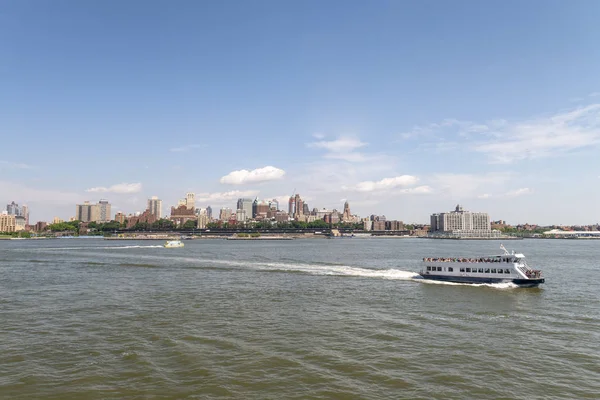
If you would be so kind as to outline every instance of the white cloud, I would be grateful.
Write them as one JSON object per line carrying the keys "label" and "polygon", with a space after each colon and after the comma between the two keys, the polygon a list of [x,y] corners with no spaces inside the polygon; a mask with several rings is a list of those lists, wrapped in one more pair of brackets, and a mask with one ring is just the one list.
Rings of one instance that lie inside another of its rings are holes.
{"label": "white cloud", "polygon": [[420,137],[428,141],[419,145],[419,150],[440,152],[460,148],[483,154],[493,163],[511,163],[521,160],[563,155],[571,152],[600,144],[600,104],[593,104],[543,116],[517,121],[510,121],[499,119],[481,123],[448,119],[441,122],[413,128],[411,132],[401,134],[402,138]]}
{"label": "white cloud", "polygon": [[512,190],[506,193],[506,196],[509,197],[516,197],[524,195],[532,194],[533,192],[533,190],[529,188],[522,188],[518,189]]}
{"label": "white cloud", "polygon": [[472,147],[475,151],[483,153],[490,157],[491,161],[497,163],[510,163],[519,160],[553,156],[594,145],[600,144],[600,104],[594,104],[585,107],[547,117],[511,124],[499,131],[501,137],[491,141],[478,143]]}
{"label": "white cloud", "polygon": [[220,179],[220,183],[225,184],[238,185],[250,183],[257,183],[282,179],[285,175],[285,171],[281,169],[271,166],[266,166],[266,167],[255,169],[250,171],[246,170],[239,170],[230,172],[228,175],[224,176]]}
{"label": "white cloud", "polygon": [[342,190],[347,190],[361,192],[369,192],[383,190],[387,190],[392,189],[403,186],[410,186],[416,184],[419,178],[409,175],[402,175],[397,177],[389,178],[385,178],[381,180],[377,181],[366,181],[360,182],[354,186],[350,187],[343,187]]}
{"label": "white cloud", "polygon": [[320,133],[314,133],[312,136],[315,138],[320,140],[325,138],[325,135],[324,135]]}
{"label": "white cloud", "polygon": [[356,137],[342,136],[334,140],[328,141],[322,140],[315,142],[307,143],[307,147],[326,150],[327,152],[324,156],[324,158],[352,162],[361,162],[366,161],[366,157],[361,153],[355,150],[368,145]]}
{"label": "white cloud", "polygon": [[438,191],[457,200],[469,198],[475,198],[479,196],[483,190],[487,191],[491,189],[504,190],[505,185],[512,177],[512,173],[498,173],[476,174],[461,174],[443,173],[433,175],[431,179]]}
{"label": "white cloud", "polygon": [[33,169],[33,166],[23,163],[17,163],[8,161],[0,160],[0,168],[5,167],[11,169]]}
{"label": "white cloud", "polygon": [[492,197],[492,195],[485,193],[484,194],[478,195],[477,198],[482,199],[488,199]]}
{"label": "white cloud", "polygon": [[203,193],[198,193],[195,198],[196,202],[205,203],[208,205],[215,203],[216,204],[221,204],[226,202],[230,202],[239,198],[243,198],[247,197],[251,198],[258,195],[259,191],[255,190],[251,190],[243,191],[236,190],[232,191],[225,192]]}
{"label": "white cloud", "polygon": [[139,193],[142,189],[142,183],[122,183],[120,184],[113,185],[109,187],[95,187],[87,189],[86,192],[95,193],[113,193],[122,194]]}
{"label": "white cloud", "polygon": [[203,145],[199,144],[189,144],[191,145],[180,146],[182,147],[177,147],[169,149],[170,152],[185,152],[189,151],[193,149],[196,149],[204,147]]}
{"label": "white cloud", "polygon": [[423,186],[419,186],[414,188],[401,189],[400,193],[409,194],[430,194],[434,192],[434,191],[430,186],[424,185]]}
{"label": "white cloud", "polygon": [[596,97],[600,96],[600,92],[593,92],[589,94],[589,97]]}

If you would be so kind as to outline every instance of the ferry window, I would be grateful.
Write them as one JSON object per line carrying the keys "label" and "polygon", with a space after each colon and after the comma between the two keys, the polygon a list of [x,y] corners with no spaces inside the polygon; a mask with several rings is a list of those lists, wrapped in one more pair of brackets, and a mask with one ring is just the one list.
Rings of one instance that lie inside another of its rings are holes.
{"label": "ferry window", "polygon": [[442,267],[439,267],[438,265],[437,270],[438,271],[442,271]]}
{"label": "ferry window", "polygon": [[483,273],[483,268],[479,268],[478,272],[481,273]]}
{"label": "ferry window", "polygon": [[502,269],[498,269],[497,273],[498,272],[500,274],[504,273],[503,272],[503,270]]}
{"label": "ferry window", "polygon": [[466,272],[471,272],[471,268],[466,268]]}
{"label": "ferry window", "polygon": [[430,271],[431,269],[430,265],[429,267],[428,265],[426,268],[427,271]]}
{"label": "ferry window", "polygon": [[460,272],[465,272],[465,268],[460,268]]}
{"label": "ferry window", "polygon": [[491,269],[491,273],[496,273],[496,269]]}
{"label": "ferry window", "polygon": [[448,272],[453,272],[453,267],[448,267]]}
{"label": "ferry window", "polygon": [[486,268],[485,271],[485,273],[490,273],[490,269],[488,268]]}
{"label": "ferry window", "polygon": [[510,274],[510,270],[509,269],[505,269],[504,271],[506,274]]}

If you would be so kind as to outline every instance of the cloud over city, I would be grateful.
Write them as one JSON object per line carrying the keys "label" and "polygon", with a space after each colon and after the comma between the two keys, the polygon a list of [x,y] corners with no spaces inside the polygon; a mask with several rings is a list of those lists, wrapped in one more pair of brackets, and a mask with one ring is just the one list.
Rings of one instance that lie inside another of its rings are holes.
{"label": "cloud over city", "polygon": [[351,162],[361,162],[366,160],[365,154],[355,151],[358,149],[368,145],[368,144],[355,137],[347,136],[341,136],[336,139],[328,141],[326,140],[321,140],[314,142],[307,143],[307,147],[326,150],[326,152],[323,157],[329,159],[346,161]]}
{"label": "cloud over city", "polygon": [[415,185],[419,180],[417,177],[409,175],[403,175],[390,178],[385,178],[378,181],[363,181],[353,186],[346,186],[342,188],[345,190],[360,192],[369,192],[393,189],[399,187],[403,187]]}
{"label": "cloud over city", "polygon": [[271,166],[268,166],[252,170],[239,170],[233,171],[221,178],[219,182],[223,184],[238,185],[253,183],[258,183],[283,179],[286,173],[284,170]]}
{"label": "cloud over city", "polygon": [[139,193],[142,189],[142,183],[119,183],[121,184],[116,184],[109,187],[95,187],[87,189],[86,192],[91,193],[107,193],[126,194]]}

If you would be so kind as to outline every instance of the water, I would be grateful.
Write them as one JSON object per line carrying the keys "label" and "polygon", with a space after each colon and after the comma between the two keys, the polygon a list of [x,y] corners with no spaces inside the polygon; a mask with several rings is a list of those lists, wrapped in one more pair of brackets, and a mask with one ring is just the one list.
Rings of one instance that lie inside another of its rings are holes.
{"label": "water", "polygon": [[598,398],[600,394],[600,297],[597,284],[599,278],[600,241],[527,240],[504,243],[526,254],[530,265],[543,270],[547,282],[538,289],[515,288],[510,285],[468,285],[429,283],[415,277],[424,256],[481,255],[498,253],[499,241],[472,242],[413,239],[374,239],[262,241],[188,240],[183,249],[163,249],[156,243],[73,239],[40,241],[0,241],[0,398],[5,399],[394,399],[566,399]]}

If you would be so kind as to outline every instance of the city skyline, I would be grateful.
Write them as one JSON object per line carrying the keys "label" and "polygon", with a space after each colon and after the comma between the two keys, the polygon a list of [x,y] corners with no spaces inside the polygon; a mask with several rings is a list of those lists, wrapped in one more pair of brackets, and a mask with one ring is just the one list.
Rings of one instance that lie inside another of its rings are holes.
{"label": "city skyline", "polygon": [[17,1],[6,5],[0,34],[13,38],[0,53],[3,63],[0,129],[3,138],[16,137],[23,147],[0,155],[0,204],[28,204],[31,223],[73,216],[73,205],[108,199],[114,212],[143,212],[152,196],[160,198],[164,215],[187,193],[195,193],[195,207],[235,207],[238,198],[278,199],[280,209],[287,210],[289,197],[299,192],[311,208],[340,208],[347,199],[357,215],[379,214],[408,223],[429,223],[430,213],[451,210],[456,203],[512,224],[581,225],[599,223],[600,163],[597,156],[600,139],[600,55],[596,50],[600,29],[594,19],[600,3],[589,1],[569,3],[552,1],[427,3],[379,2],[364,4],[341,2],[290,4],[274,2],[228,6],[184,1],[175,9],[161,2],[83,3],[65,2],[31,7]]}

